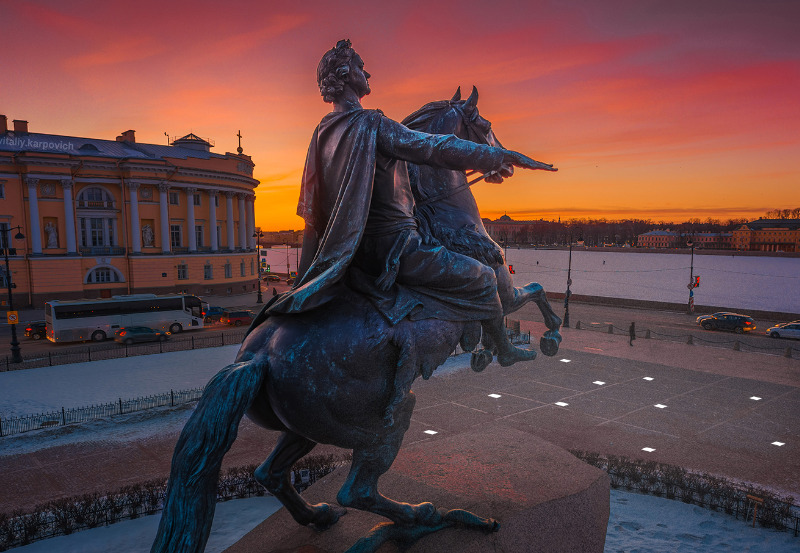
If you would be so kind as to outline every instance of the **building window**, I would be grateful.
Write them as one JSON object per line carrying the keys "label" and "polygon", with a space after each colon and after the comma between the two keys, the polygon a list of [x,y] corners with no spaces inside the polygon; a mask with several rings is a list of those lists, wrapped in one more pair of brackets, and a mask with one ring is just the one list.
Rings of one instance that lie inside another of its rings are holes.
{"label": "building window", "polygon": [[244,261],[241,261],[240,264],[240,276],[245,277],[246,275],[246,265]]}
{"label": "building window", "polygon": [[80,218],[81,240],[82,247],[94,247],[111,246],[115,244],[114,227],[115,219],[109,218],[88,218],[84,217]]}
{"label": "building window", "polygon": [[198,248],[203,247],[203,225],[196,225],[195,228],[196,245]]}
{"label": "building window", "polygon": [[177,276],[178,280],[184,280],[188,279],[188,265],[186,264],[179,264],[177,267]]}
{"label": "building window", "polygon": [[172,205],[176,205],[174,206],[180,205],[179,202],[179,196],[177,192],[175,191],[171,191],[167,194],[169,194],[169,204]]}
{"label": "building window", "polygon": [[172,224],[174,225],[170,225],[170,232],[171,248],[178,248],[182,246],[181,233],[181,225],[177,224],[178,225]]}
{"label": "building window", "polygon": [[9,223],[5,222],[0,222],[0,249],[4,249],[8,248],[9,234],[10,232],[9,227]]}
{"label": "building window", "polygon": [[195,206],[201,206],[201,198],[200,194],[194,194],[193,197],[193,202]]}
{"label": "building window", "polygon": [[219,196],[217,195],[214,196],[215,207],[219,207]]}
{"label": "building window", "polygon": [[102,188],[98,187],[90,187],[83,189],[77,196],[78,208],[103,209],[114,208],[114,202],[113,197],[109,192]]}
{"label": "building window", "polygon": [[217,244],[218,248],[221,243],[221,226],[217,224],[216,229]]}
{"label": "building window", "polygon": [[225,278],[232,278],[232,270],[231,263],[227,261],[224,267],[225,274]]}
{"label": "building window", "polygon": [[251,258],[250,265],[250,273],[251,275],[255,275],[255,263]]}
{"label": "building window", "polygon": [[117,283],[122,281],[119,273],[116,269],[109,267],[98,267],[89,272],[86,279],[86,284],[97,283]]}
{"label": "building window", "polygon": [[204,279],[207,280],[212,280],[213,278],[213,267],[208,261],[204,266]]}
{"label": "building window", "polygon": [[5,181],[0,181],[0,199],[5,199]]}

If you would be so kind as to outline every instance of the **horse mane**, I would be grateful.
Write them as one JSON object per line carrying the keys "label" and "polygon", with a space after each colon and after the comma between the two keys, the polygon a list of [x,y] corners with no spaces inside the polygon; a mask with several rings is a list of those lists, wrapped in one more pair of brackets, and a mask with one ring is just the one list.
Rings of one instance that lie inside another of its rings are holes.
{"label": "horse mane", "polygon": [[454,108],[453,102],[449,100],[442,100],[428,103],[402,120],[402,124],[413,130],[431,132],[435,133],[440,130],[435,126],[447,108]]}

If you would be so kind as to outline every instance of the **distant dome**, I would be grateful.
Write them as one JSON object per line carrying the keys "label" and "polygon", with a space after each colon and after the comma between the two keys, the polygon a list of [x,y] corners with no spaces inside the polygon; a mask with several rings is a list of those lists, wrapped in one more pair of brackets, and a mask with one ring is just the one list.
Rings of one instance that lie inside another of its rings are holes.
{"label": "distant dome", "polygon": [[173,139],[172,146],[201,151],[209,152],[213,144],[210,140],[203,139],[192,133],[190,133],[182,137],[174,140]]}
{"label": "distant dome", "polygon": [[506,214],[505,214],[499,218],[498,221],[508,222],[513,220],[511,217]]}

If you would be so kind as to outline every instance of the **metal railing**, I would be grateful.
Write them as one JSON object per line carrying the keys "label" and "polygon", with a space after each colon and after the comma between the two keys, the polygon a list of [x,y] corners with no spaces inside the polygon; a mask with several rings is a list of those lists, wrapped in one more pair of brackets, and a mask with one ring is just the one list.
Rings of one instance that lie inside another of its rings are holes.
{"label": "metal railing", "polygon": [[67,346],[62,350],[44,353],[24,355],[22,363],[12,363],[10,358],[7,354],[0,362],[0,371],[8,371],[29,369],[66,364],[96,361],[177,351],[182,351],[238,344],[242,342],[247,330],[246,326],[228,331],[191,336],[184,334],[174,335],[170,341],[122,345],[115,342],[109,342],[92,346]]}
{"label": "metal railing", "polygon": [[112,416],[126,414],[160,407],[180,405],[198,400],[202,394],[204,387],[195,389],[174,391],[148,396],[124,400],[120,397],[117,401],[96,405],[67,409],[63,407],[58,411],[0,419],[0,437],[4,437],[40,429],[71,424],[87,422]]}

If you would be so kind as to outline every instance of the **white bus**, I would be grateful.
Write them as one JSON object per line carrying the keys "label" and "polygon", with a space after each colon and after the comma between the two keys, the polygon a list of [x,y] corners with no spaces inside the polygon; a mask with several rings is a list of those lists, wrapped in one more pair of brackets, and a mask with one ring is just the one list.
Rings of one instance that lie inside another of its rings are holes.
{"label": "white bus", "polygon": [[45,314],[47,338],[54,343],[91,340],[100,341],[113,337],[117,329],[127,326],[145,326],[175,334],[189,328],[203,328],[203,312],[207,310],[207,304],[197,297],[190,295],[174,295],[135,294],[115,296],[109,299],[53,301],[45,302]]}

